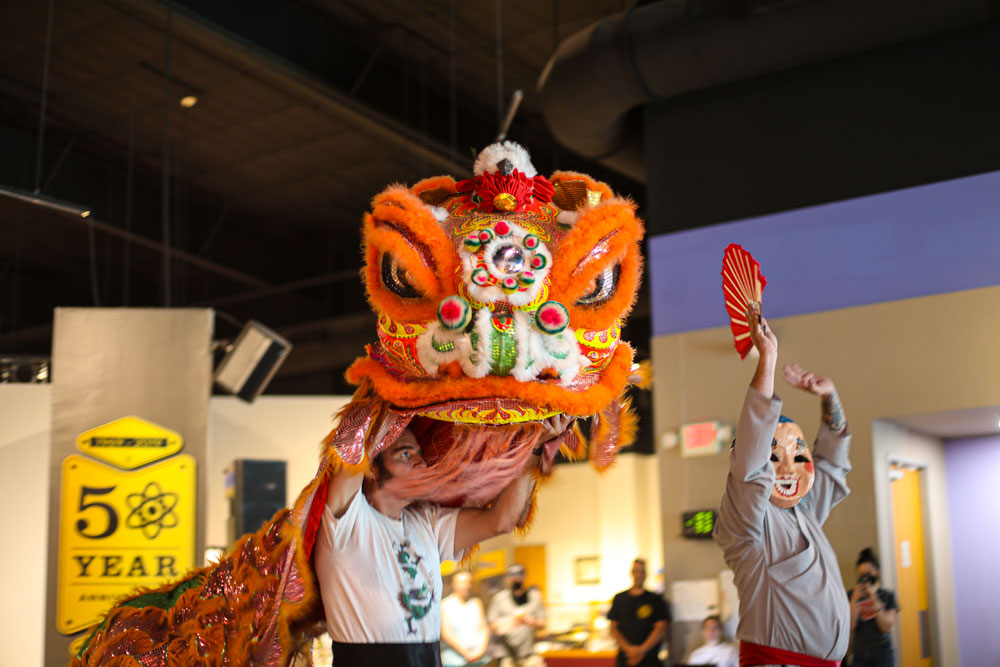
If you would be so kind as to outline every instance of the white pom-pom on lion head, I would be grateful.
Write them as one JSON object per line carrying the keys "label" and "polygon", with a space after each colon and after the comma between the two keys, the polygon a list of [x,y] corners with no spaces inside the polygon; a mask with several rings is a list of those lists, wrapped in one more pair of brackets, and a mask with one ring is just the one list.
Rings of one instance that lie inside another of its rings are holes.
{"label": "white pom-pom on lion head", "polygon": [[492,144],[481,151],[474,164],[474,175],[479,176],[486,172],[498,172],[498,163],[505,159],[509,161],[514,169],[519,171],[529,178],[534,178],[538,172],[532,164],[527,150],[519,144],[510,140]]}

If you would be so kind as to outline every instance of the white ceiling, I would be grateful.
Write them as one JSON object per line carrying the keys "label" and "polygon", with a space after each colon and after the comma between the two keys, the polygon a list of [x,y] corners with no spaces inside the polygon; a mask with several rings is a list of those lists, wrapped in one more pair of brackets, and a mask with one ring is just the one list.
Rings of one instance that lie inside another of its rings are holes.
{"label": "white ceiling", "polygon": [[898,425],[929,436],[946,439],[988,435],[1000,435],[1000,406],[988,406],[976,408],[929,413],[899,417],[886,420]]}

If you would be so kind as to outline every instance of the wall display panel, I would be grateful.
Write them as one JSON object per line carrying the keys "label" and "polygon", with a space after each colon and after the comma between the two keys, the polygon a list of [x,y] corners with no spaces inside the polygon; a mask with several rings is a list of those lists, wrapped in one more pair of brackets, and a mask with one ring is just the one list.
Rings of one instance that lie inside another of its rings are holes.
{"label": "wall display panel", "polygon": [[52,362],[52,420],[45,658],[46,665],[66,665],[73,645],[115,600],[138,586],[152,586],[175,577],[199,563],[204,548],[205,480],[197,468],[205,461],[212,360],[210,353],[213,317],[209,309],[60,308],[56,310]]}

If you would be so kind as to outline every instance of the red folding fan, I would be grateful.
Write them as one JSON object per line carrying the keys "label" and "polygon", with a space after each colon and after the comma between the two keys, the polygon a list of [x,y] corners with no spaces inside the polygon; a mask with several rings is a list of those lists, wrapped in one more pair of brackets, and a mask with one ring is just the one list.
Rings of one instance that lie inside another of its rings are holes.
{"label": "red folding fan", "polygon": [[751,301],[756,301],[760,306],[763,289],[767,283],[766,278],[761,272],[759,263],[741,245],[733,243],[726,247],[723,258],[722,281],[726,309],[730,317],[730,324],[734,337],[734,344],[742,360],[753,346],[746,316],[746,308]]}

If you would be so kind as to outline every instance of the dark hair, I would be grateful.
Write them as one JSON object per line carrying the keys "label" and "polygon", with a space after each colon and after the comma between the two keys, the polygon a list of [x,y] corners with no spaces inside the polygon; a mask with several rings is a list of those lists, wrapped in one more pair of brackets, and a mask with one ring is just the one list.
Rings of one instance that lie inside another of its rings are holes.
{"label": "dark hair", "polygon": [[382,451],[376,456],[372,462],[372,471],[376,473],[375,478],[376,486],[379,487],[388,481],[393,478],[393,476],[386,466],[384,458],[385,451]]}
{"label": "dark hair", "polygon": [[880,564],[872,548],[871,547],[867,547],[860,552],[855,566],[859,566],[865,563],[869,563],[874,567],[876,571],[881,571]]}
{"label": "dark hair", "polygon": [[715,621],[721,630],[722,626],[720,616],[716,615],[712,615],[705,618],[702,623],[702,628],[710,621]]}

